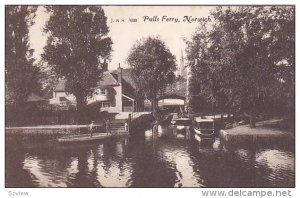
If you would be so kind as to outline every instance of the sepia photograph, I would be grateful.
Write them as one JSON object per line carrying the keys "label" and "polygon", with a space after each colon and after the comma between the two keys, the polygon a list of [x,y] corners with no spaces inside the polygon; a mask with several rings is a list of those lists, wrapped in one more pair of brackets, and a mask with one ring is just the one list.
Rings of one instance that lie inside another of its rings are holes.
{"label": "sepia photograph", "polygon": [[60,5],[7,5],[5,9],[5,61],[5,126],[4,155],[5,188],[130,188],[282,188],[276,196],[288,196],[286,188],[295,188],[295,5]]}

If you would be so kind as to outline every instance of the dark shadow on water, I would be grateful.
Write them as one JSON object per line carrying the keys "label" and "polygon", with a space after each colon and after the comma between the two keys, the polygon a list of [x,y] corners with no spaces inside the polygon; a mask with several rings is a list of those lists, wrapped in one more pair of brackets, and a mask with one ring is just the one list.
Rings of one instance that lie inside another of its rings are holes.
{"label": "dark shadow on water", "polygon": [[5,187],[38,187],[38,184],[32,180],[31,176],[29,171],[23,168],[23,163],[25,159],[25,152],[20,149],[20,148],[16,147],[13,145],[9,146],[6,146],[5,155],[5,168],[6,166],[5,175]]}
{"label": "dark shadow on water", "polygon": [[[88,155],[90,155],[91,154],[86,152],[78,155],[78,164],[77,166],[78,172],[68,180],[68,183],[71,185],[68,187],[101,187],[101,185],[96,178],[97,176],[97,175],[96,171],[95,171],[90,172],[88,166]],[[95,166],[94,165],[94,170],[95,170]]]}
{"label": "dark shadow on water", "polygon": [[137,136],[129,138],[130,144],[128,150],[130,158],[134,159],[133,164],[132,183],[131,187],[174,187],[175,176],[173,171],[163,160],[159,159],[156,155],[157,140],[153,139],[150,141],[145,141],[145,132],[144,135]]}
{"label": "dark shadow on water", "polygon": [[6,142],[6,172],[5,183],[6,187],[291,187],[295,187],[294,146],[280,142],[264,144],[226,145],[216,138],[212,141],[197,142],[189,130],[176,131],[173,127],[164,127],[156,126],[154,130],[140,131],[135,131],[133,136],[116,138],[99,142],[92,143],[61,145],[55,142],[30,144],[13,141]]}

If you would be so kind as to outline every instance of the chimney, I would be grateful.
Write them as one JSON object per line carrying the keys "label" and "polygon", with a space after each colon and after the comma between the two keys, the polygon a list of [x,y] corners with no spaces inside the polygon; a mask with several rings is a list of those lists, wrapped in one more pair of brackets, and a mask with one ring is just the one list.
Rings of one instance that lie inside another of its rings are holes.
{"label": "chimney", "polygon": [[122,82],[122,69],[124,69],[120,67],[120,63],[119,62],[118,73],[118,83],[121,84]]}
{"label": "chimney", "polygon": [[104,72],[107,71],[108,71],[108,62],[107,64],[106,60],[105,58],[102,66],[102,68]]}

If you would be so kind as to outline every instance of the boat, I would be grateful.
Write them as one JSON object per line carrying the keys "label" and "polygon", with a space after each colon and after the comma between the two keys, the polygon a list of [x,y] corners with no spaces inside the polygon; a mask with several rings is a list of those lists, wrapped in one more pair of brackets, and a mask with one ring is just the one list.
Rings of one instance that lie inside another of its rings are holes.
{"label": "boat", "polygon": [[177,137],[178,134],[180,134],[186,137],[187,134],[191,134],[189,133],[188,132],[189,128],[192,124],[192,122],[190,118],[183,117],[185,118],[181,118],[173,119],[171,122],[171,123],[173,126],[174,127],[173,134]]}
{"label": "boat", "polygon": [[112,137],[113,136],[112,134],[100,133],[94,133],[91,137],[90,134],[85,134],[69,136],[63,137],[56,140],[60,143],[71,143],[82,142],[97,141],[107,139]]}
{"label": "boat", "polygon": [[190,118],[179,118],[175,119],[172,119],[171,124],[176,126],[177,129],[181,130],[187,127],[192,125],[192,122]]}
{"label": "boat", "polygon": [[195,123],[194,121],[193,127],[195,135],[195,137],[197,140],[200,139],[213,139],[215,136],[215,124],[213,119],[204,119],[200,117],[196,117],[198,118],[195,118]]}
{"label": "boat", "polygon": [[175,123],[175,120],[179,118],[178,115],[178,113],[171,113],[169,114],[171,118],[171,124]]}
{"label": "boat", "polygon": [[181,118],[173,119],[171,121],[171,124],[176,125],[187,126],[191,126],[192,123],[190,118],[183,118],[185,117]]}

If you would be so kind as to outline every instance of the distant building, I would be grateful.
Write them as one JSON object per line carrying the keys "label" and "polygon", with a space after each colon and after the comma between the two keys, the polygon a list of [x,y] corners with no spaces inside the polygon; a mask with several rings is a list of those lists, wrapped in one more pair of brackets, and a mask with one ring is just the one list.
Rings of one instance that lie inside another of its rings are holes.
{"label": "distant building", "polygon": [[[132,78],[131,73],[131,69],[124,69],[119,66],[117,70],[111,71],[107,71],[107,67],[106,67],[102,77],[97,84],[91,97],[87,98],[87,105],[92,106],[95,108],[99,108],[99,111],[116,112],[128,112],[139,111],[143,109],[140,104],[135,97],[135,85]],[[67,92],[66,89],[66,80],[60,80],[56,86],[53,91],[53,98],[49,99],[50,104],[54,104],[61,105],[71,104],[76,105],[76,99],[74,95]]]}
{"label": "distant building", "polygon": [[184,60],[183,51],[181,48],[181,54],[179,66],[178,71],[178,75],[184,78],[185,79],[187,79],[187,69],[184,63]]}

